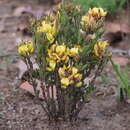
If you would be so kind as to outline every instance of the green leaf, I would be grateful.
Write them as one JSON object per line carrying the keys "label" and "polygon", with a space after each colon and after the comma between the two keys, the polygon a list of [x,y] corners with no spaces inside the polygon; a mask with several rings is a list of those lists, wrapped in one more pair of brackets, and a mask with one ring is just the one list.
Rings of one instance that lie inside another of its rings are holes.
{"label": "green leaf", "polygon": [[123,89],[126,94],[129,99],[130,97],[130,92],[129,81],[128,74],[128,70],[126,67],[125,71],[122,71],[119,65],[114,63],[112,60],[113,59],[110,59],[114,72],[115,70],[116,75],[119,80],[120,85],[119,85],[122,89],[123,92]]}

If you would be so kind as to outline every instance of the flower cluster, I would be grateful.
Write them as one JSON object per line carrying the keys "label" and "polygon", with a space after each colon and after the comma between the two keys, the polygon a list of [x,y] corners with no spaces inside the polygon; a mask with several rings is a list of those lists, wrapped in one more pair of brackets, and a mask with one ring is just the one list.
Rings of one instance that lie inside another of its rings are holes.
{"label": "flower cluster", "polygon": [[102,8],[92,8],[94,9],[89,9],[88,14],[88,16],[90,16],[94,18],[96,20],[100,20],[101,18],[106,16],[107,15],[107,11],[106,13]]}
{"label": "flower cluster", "polygon": [[82,86],[82,81],[81,83],[82,76],[83,75],[78,72],[79,71],[78,68],[71,66],[66,66],[68,67],[64,66],[60,68],[59,68],[58,72],[61,80],[61,87],[64,88],[68,87],[70,85],[75,85],[73,86],[78,87]]}
{"label": "flower cluster", "polygon": [[52,24],[47,22],[48,21],[42,21],[41,24],[42,25],[37,28],[37,32],[44,33],[46,36],[47,40],[51,43],[53,43],[55,39],[56,33],[55,23]]}
{"label": "flower cluster", "polygon": [[100,42],[94,45],[94,52],[95,56],[99,57],[97,58],[102,58],[103,55],[106,49],[106,46],[108,46],[108,44],[105,40],[104,42]]}
{"label": "flower cluster", "polygon": [[68,55],[68,51],[67,47],[63,44],[61,45],[53,44],[50,48],[49,50],[48,48],[48,57],[45,59],[48,61],[49,65],[49,67],[47,67],[47,70],[50,71],[54,70],[56,66],[56,64],[62,62],[67,63],[69,59]]}
{"label": "flower cluster", "polygon": [[92,8],[94,9],[89,9],[88,13],[84,16],[82,17],[81,22],[81,23],[83,30],[87,31],[91,31],[95,29],[98,25],[100,20],[107,15],[107,11],[106,13],[102,8]]}
{"label": "flower cluster", "polygon": [[48,72],[49,71],[53,71],[55,69],[56,65],[56,64],[61,63],[66,63],[64,64],[68,63],[69,59],[69,57],[70,57],[75,60],[77,60],[79,57],[80,46],[76,46],[69,49],[70,48],[65,46],[67,45],[64,45],[64,42],[62,45],[54,44],[49,48],[51,49],[48,49],[48,57],[46,59],[49,64],[49,67],[47,67]]}
{"label": "flower cluster", "polygon": [[34,50],[33,43],[29,41],[27,42],[23,42],[19,45],[18,49],[18,53],[22,56],[26,56],[25,57],[30,55],[30,54],[34,52]]}
{"label": "flower cluster", "polygon": [[79,58],[79,53],[83,51],[82,50],[80,46],[78,45],[76,46],[75,46],[68,50],[70,51],[68,53],[70,57],[72,57],[76,62]]}

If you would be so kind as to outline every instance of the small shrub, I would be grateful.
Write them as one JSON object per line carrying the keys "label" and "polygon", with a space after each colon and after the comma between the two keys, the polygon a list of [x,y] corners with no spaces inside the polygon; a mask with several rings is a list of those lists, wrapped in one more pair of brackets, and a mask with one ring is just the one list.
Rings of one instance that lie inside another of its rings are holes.
{"label": "small shrub", "polygon": [[[108,43],[105,41],[101,41],[101,37],[103,33],[103,27],[104,19],[107,14],[102,8],[95,8],[91,9],[83,16],[80,8],[71,3],[64,2],[59,5],[60,6],[56,9],[55,13],[51,13],[43,18],[32,23],[30,29],[33,34],[32,41],[23,42],[19,44],[18,50],[19,54],[23,60],[26,64],[29,72],[29,76],[28,80],[33,87],[37,98],[38,99],[39,93],[37,86],[37,80],[41,81],[40,82],[40,86],[42,89],[42,93],[44,96],[43,100],[37,100],[40,102],[49,119],[56,121],[60,119],[67,120],[72,120],[77,118],[78,114],[84,105],[85,103],[85,97],[87,93],[89,87],[91,87],[94,83],[95,78],[100,74],[104,66],[107,62],[110,55],[107,49]],[[37,64],[38,68],[36,69],[33,68],[33,63]]]}

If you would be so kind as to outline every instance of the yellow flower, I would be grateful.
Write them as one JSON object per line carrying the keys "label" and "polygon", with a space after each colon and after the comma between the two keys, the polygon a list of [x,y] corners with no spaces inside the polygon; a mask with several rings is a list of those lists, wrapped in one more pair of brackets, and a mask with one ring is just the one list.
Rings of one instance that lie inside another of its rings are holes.
{"label": "yellow flower", "polygon": [[42,25],[37,28],[37,32],[44,33],[45,33],[46,36],[48,41],[51,43],[53,43],[55,39],[56,31],[55,24],[53,25],[49,23],[48,23],[45,21],[44,21],[40,24]]}
{"label": "yellow flower", "polygon": [[66,50],[66,46],[64,45],[58,45],[56,48],[56,53],[60,55],[63,55],[64,54]]}
{"label": "yellow flower", "polygon": [[66,51],[67,51],[66,46],[64,44],[62,45],[53,44],[50,48],[49,50],[48,48],[48,55],[47,59],[50,59],[46,61],[50,62],[48,61],[52,60],[55,61],[56,64],[61,62],[66,63],[70,60],[69,59],[68,55]]}
{"label": "yellow flower", "polygon": [[82,82],[78,82],[78,84],[77,82],[75,86],[77,87],[81,87],[83,83]]}
{"label": "yellow flower", "polygon": [[90,31],[93,30],[94,27],[95,29],[97,21],[94,19],[94,17],[87,14],[87,15],[82,17],[81,21],[82,29],[86,31]]}
{"label": "yellow flower", "polygon": [[62,88],[66,88],[70,83],[69,79],[67,78],[62,78],[61,81],[61,86]]}
{"label": "yellow flower", "polygon": [[105,52],[106,48],[106,47],[108,44],[105,40],[104,42],[100,42],[94,45],[94,52],[95,56],[99,57],[100,59],[102,57],[104,52]]}
{"label": "yellow flower", "polygon": [[81,47],[79,46],[74,46],[74,47],[70,49],[67,51],[69,56],[73,58],[75,61],[79,59],[80,58],[79,53],[81,51]]}
{"label": "yellow flower", "polygon": [[58,71],[59,75],[61,78],[66,76],[66,75],[70,68],[70,66],[65,66],[65,64],[62,68],[61,66]]}
{"label": "yellow flower", "polygon": [[47,67],[48,72],[49,71],[53,71],[54,70],[56,66],[56,62],[52,60],[49,60],[48,58],[49,66],[50,67]]}
{"label": "yellow flower", "polygon": [[100,19],[101,19],[107,15],[107,11],[106,13],[102,8],[92,8],[94,9],[89,9],[88,13],[84,16],[83,15],[81,21],[82,29],[85,31],[91,31],[97,27],[98,26],[97,22],[98,23]]}
{"label": "yellow flower", "polygon": [[34,50],[33,43],[31,42],[24,42],[26,43],[21,43],[18,48],[18,53],[22,56],[29,56],[30,54],[34,52]]}
{"label": "yellow flower", "polygon": [[21,44],[18,48],[18,53],[21,55],[26,56],[28,51],[28,49],[26,45],[24,43],[22,46]]}
{"label": "yellow flower", "polygon": [[92,15],[97,15],[99,12],[99,8],[92,8],[94,9],[89,9],[88,13]]}
{"label": "yellow flower", "polygon": [[107,11],[106,13],[102,8],[92,8],[94,9],[89,9],[88,14],[89,15],[94,17],[98,19],[102,18],[100,17],[105,17],[107,15]]}
{"label": "yellow flower", "polygon": [[27,45],[28,51],[29,53],[33,53],[34,51],[33,43],[32,42],[28,42]]}
{"label": "yellow flower", "polygon": [[53,43],[55,39],[53,35],[51,33],[47,33],[46,35],[47,39],[50,43]]}
{"label": "yellow flower", "polygon": [[78,73],[74,75],[74,78],[78,80],[81,80],[82,78],[82,74]]}
{"label": "yellow flower", "polygon": [[59,68],[58,72],[60,77],[64,77],[65,75],[65,69],[63,68]]}
{"label": "yellow flower", "polygon": [[103,18],[104,17],[107,15],[107,11],[106,13],[101,7],[100,9],[100,14]]}
{"label": "yellow flower", "polygon": [[60,60],[58,60],[58,63],[61,61],[65,62],[66,64],[69,60],[68,54],[67,56],[66,54],[62,56]]}
{"label": "yellow flower", "polygon": [[76,84],[78,83],[75,84],[75,82],[81,82],[82,76],[83,75],[77,72],[80,70],[77,70],[79,69],[73,66],[66,66],[64,65],[63,67],[59,68],[59,71],[58,71],[61,81],[62,86],[66,87],[65,86],[67,87],[69,85],[76,85],[76,87],[80,87],[81,85],[81,83]]}
{"label": "yellow flower", "polygon": [[70,50],[70,54],[68,55],[73,56],[78,56],[79,54],[79,48],[77,47],[72,48]]}
{"label": "yellow flower", "polygon": [[79,70],[75,67],[72,67],[72,74],[76,74],[78,71]]}
{"label": "yellow flower", "polygon": [[43,21],[42,24],[43,25],[37,28],[37,32],[47,33],[52,31],[52,26],[49,24],[45,22],[47,21]]}
{"label": "yellow flower", "polygon": [[86,15],[82,17],[81,22],[88,23],[90,21],[90,17],[87,15]]}
{"label": "yellow flower", "polygon": [[56,46],[57,48],[57,44],[53,44],[50,49],[50,52],[55,52]]}

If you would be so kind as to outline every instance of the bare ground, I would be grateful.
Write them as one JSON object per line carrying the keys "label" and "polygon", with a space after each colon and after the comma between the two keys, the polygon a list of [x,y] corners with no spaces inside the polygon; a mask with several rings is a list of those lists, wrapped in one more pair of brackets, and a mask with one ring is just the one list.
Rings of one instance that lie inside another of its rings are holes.
{"label": "bare ground", "polygon": [[[48,129],[55,130],[130,130],[130,105],[125,103],[119,103],[116,97],[115,88],[117,87],[117,83],[114,74],[110,65],[104,71],[102,75],[106,75],[106,79],[103,83],[101,76],[97,80],[97,89],[94,94],[90,97],[90,101],[87,103],[85,105],[79,116],[79,120],[73,124],[69,124],[64,122],[54,125],[50,126],[42,109],[33,99],[35,98],[28,93],[20,89],[19,90],[20,81],[18,80],[19,70],[17,63],[20,59],[16,59],[10,64],[4,64],[5,60],[6,54],[9,54],[9,56],[15,55],[17,51],[17,42],[22,39],[29,38],[29,36],[25,36],[20,32],[18,30],[18,26],[21,25],[21,14],[15,13],[14,12],[18,7],[19,11],[21,6],[26,6],[31,5],[34,9],[41,10],[46,10],[46,4],[40,5],[32,0],[27,1],[13,0],[15,1],[7,0],[0,1],[0,51],[2,54],[0,52],[0,65],[5,65],[0,67],[0,130],[50,130]],[[120,57],[119,55],[114,57]],[[127,46],[126,47],[128,50]]]}

